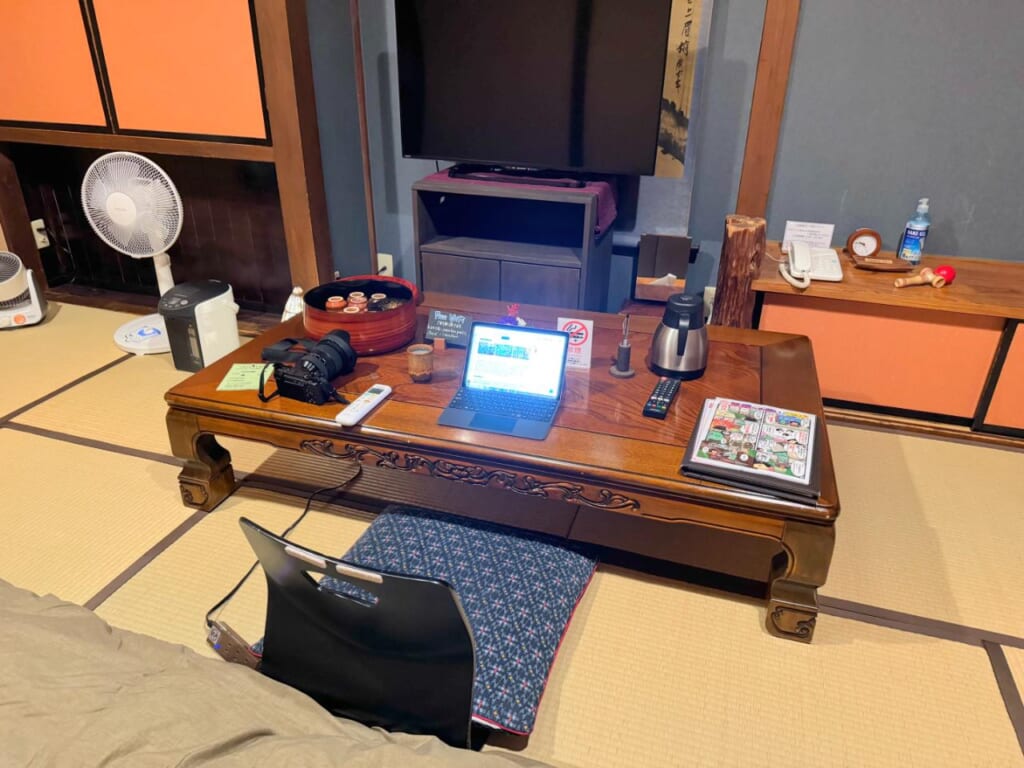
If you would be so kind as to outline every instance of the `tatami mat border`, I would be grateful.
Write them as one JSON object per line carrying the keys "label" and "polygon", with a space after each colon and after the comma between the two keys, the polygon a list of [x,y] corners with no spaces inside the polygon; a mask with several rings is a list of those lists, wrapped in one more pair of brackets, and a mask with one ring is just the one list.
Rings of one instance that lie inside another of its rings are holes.
{"label": "tatami mat border", "polygon": [[[94,610],[129,581],[158,556],[172,545],[209,514],[217,514],[216,510],[209,512],[199,510],[171,531],[84,603],[84,607]],[[331,489],[336,486],[330,486],[326,488],[293,484],[264,476],[249,475],[238,478],[238,488],[249,487],[268,490],[290,496],[306,499],[314,492]],[[336,505],[328,499],[323,504],[328,507]],[[136,456],[141,452],[124,450]],[[337,492],[343,492],[344,488],[340,487]]]}
{"label": "tatami mat border", "polygon": [[182,465],[182,460],[171,455],[136,449],[90,438],[83,437],[16,422],[9,422],[0,425],[4,428],[37,436],[72,443],[77,445],[167,464],[178,466]]}
{"label": "tatami mat border", "polygon": [[84,607],[94,610],[122,586],[137,574],[165,550],[178,540],[209,513],[202,511],[197,511],[180,524],[149,549],[92,597],[84,603]]}
{"label": "tatami mat border", "polygon": [[0,418],[0,426],[7,426],[7,422],[19,415],[60,394],[128,360],[135,356],[131,354],[126,354],[73,380],[33,401],[14,410]]}
{"label": "tatami mat border", "polygon": [[1020,690],[1015,681],[1004,652],[1000,645],[984,640],[982,644],[987,653],[1001,694],[1009,717],[1014,728],[1022,752],[1024,752],[1024,702],[1021,698]]}
{"label": "tatami mat border", "polygon": [[827,614],[937,638],[978,646],[983,646],[986,642],[1001,645],[1024,649],[1024,638],[1017,637],[901,612],[832,597],[819,596],[818,600],[820,612]]}

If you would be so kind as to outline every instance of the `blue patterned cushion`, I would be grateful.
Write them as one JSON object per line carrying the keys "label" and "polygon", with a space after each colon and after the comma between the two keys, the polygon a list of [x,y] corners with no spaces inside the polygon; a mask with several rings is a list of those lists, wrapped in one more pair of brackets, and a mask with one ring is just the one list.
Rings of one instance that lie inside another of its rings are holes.
{"label": "blue patterned cushion", "polygon": [[[547,677],[568,622],[595,569],[597,561],[559,539],[415,508],[395,505],[384,509],[343,559],[348,562],[374,569],[444,580],[454,588],[466,612],[477,648],[473,700],[474,718],[518,734],[531,733]],[[327,577],[320,582],[323,588],[344,591],[350,584]]]}

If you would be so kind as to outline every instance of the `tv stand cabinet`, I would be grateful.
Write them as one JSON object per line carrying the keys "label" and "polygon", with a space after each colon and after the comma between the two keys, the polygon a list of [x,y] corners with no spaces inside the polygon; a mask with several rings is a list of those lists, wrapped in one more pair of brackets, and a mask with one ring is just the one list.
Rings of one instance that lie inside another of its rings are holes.
{"label": "tv stand cabinet", "polygon": [[452,179],[436,175],[413,183],[414,244],[418,285],[422,290],[504,301],[603,311],[606,306],[612,243],[609,230],[597,235],[599,192],[596,188],[567,189],[510,183]]}

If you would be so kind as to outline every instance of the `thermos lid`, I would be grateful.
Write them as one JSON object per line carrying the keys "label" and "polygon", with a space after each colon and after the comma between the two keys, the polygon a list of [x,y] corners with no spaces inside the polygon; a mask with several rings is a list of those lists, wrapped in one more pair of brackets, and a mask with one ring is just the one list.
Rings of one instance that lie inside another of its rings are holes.
{"label": "thermos lid", "polygon": [[677,293],[668,297],[663,316],[663,324],[673,328],[679,327],[681,317],[688,317],[688,329],[693,330],[701,327],[705,324],[703,312],[704,304],[702,296],[695,294]]}

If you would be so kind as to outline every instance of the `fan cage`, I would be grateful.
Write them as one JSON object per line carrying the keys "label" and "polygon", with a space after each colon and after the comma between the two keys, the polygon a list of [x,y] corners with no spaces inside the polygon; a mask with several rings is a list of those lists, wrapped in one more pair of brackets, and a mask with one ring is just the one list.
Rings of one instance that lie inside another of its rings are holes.
{"label": "fan cage", "polygon": [[31,301],[30,291],[27,288],[23,293],[9,300],[0,300],[0,311],[7,311],[17,309],[27,304]]}
{"label": "fan cage", "polygon": [[8,310],[17,308],[30,301],[29,288],[27,273],[21,260],[16,254],[6,251],[0,251],[0,310]]}
{"label": "fan cage", "polygon": [[[95,160],[86,172],[82,186],[82,204],[86,217],[96,234],[110,247],[134,258],[150,257],[166,251],[179,237],[183,221],[183,209],[180,194],[170,178],[159,165],[139,154],[128,152],[115,152],[103,155]],[[126,221],[117,222],[108,208],[113,195],[122,195],[129,199],[133,208],[127,208],[121,217]]]}
{"label": "fan cage", "polygon": [[23,267],[21,260],[15,254],[5,251],[0,251],[0,283],[5,283],[13,278],[21,272]]}

